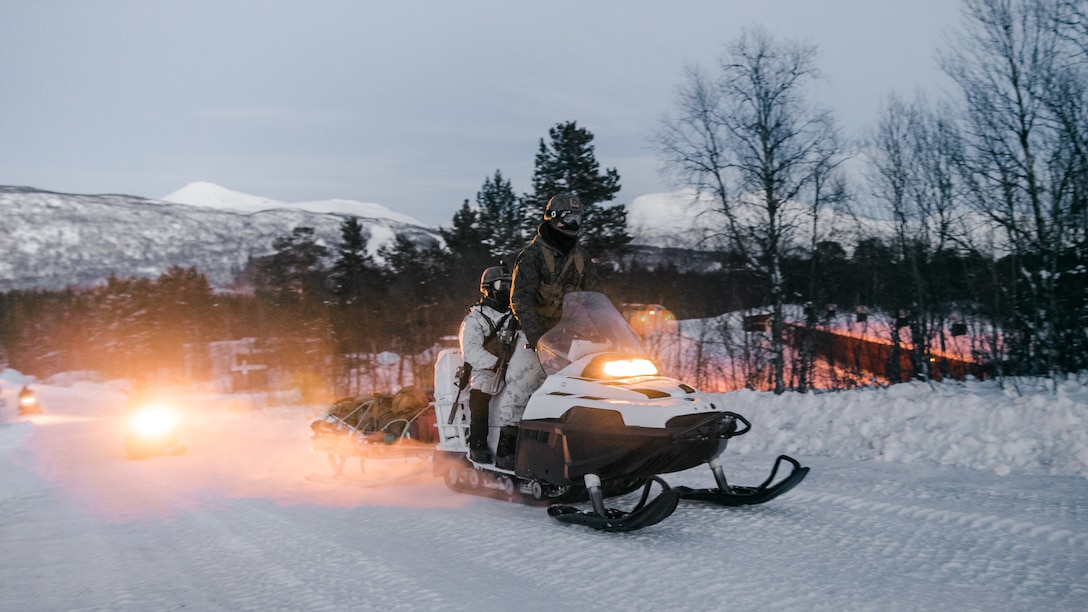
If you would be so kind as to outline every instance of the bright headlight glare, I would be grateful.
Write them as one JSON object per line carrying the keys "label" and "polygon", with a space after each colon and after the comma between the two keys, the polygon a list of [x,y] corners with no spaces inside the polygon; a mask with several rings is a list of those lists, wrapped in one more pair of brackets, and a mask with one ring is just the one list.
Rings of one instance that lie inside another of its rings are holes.
{"label": "bright headlight glare", "polygon": [[603,371],[605,375],[617,378],[621,378],[650,375],[656,375],[658,371],[655,365],[650,361],[646,359],[626,359],[609,361],[603,364]]}
{"label": "bright headlight glare", "polygon": [[174,428],[177,422],[177,418],[174,412],[165,408],[148,408],[142,410],[135,415],[132,420],[132,428],[137,434],[150,436],[162,434],[168,432]]}

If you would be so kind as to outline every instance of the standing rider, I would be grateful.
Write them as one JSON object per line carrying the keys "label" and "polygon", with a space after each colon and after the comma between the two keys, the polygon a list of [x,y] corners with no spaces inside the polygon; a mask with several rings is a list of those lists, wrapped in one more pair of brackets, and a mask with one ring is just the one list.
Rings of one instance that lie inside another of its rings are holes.
{"label": "standing rider", "polygon": [[577,196],[565,192],[549,199],[544,212],[544,219],[532,241],[520,252],[515,261],[511,293],[511,306],[520,328],[507,374],[508,386],[499,404],[500,435],[496,452],[496,466],[503,469],[514,469],[518,426],[531,394],[543,383],[545,375],[535,351],[538,340],[561,319],[563,295],[573,291],[601,291],[600,284],[595,264],[577,242],[583,218],[583,206]]}
{"label": "standing rider", "polygon": [[501,265],[484,269],[480,283],[481,299],[471,307],[460,327],[459,340],[466,365],[471,367],[469,382],[469,407],[470,417],[468,443],[470,460],[479,463],[492,463],[492,455],[488,445],[490,406],[491,399],[503,389],[504,381],[501,372],[505,367],[504,356],[508,358],[509,352],[504,345],[508,345],[513,339],[515,321],[510,310],[510,275]]}

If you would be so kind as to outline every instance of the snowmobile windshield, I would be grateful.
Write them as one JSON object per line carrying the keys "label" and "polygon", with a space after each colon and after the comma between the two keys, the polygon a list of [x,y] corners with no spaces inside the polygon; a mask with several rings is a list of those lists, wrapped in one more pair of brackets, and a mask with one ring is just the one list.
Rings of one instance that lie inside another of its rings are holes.
{"label": "snowmobile windshield", "polygon": [[564,298],[561,318],[558,324],[541,337],[537,346],[537,354],[545,372],[550,376],[583,356],[607,352],[638,355],[644,354],[639,337],[606,296],[595,292],[570,292]]}

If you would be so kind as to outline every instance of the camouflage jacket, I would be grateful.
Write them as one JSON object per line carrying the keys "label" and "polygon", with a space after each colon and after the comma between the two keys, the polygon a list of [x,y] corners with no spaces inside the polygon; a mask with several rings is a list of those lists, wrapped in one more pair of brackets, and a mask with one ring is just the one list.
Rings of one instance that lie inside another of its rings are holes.
{"label": "camouflage jacket", "polygon": [[565,294],[574,291],[601,291],[600,283],[596,267],[583,248],[576,243],[567,254],[548,242],[538,230],[536,237],[518,255],[515,261],[512,278],[511,306],[527,339],[533,347],[542,335],[557,324],[562,314],[562,299]]}

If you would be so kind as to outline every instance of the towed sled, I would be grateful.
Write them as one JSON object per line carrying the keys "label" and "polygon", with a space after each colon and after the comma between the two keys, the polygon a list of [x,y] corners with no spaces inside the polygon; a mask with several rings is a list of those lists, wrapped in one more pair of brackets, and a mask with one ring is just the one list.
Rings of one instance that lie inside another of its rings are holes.
{"label": "towed sled", "polygon": [[325,453],[333,473],[331,477],[314,477],[313,480],[344,480],[344,470],[347,460],[354,457],[359,459],[360,472],[367,474],[366,463],[368,459],[415,459],[426,461],[432,454],[435,446],[433,440],[433,407],[423,393],[413,387],[405,387],[394,395],[374,393],[367,397],[350,397],[335,401],[322,417],[311,423],[311,450]]}
{"label": "towed sled", "polygon": [[[606,531],[631,531],[657,523],[671,515],[682,499],[730,506],[761,504],[782,495],[802,481],[809,471],[790,456],[779,456],[768,478],[759,486],[738,486],[728,483],[720,457],[731,438],[747,433],[752,425],[743,417],[716,404],[717,400],[678,380],[658,375],[656,367],[645,355],[637,335],[604,294],[592,292],[575,292],[565,295],[561,322],[541,338],[536,351],[547,377],[542,386],[532,394],[519,425],[514,470],[472,462],[467,458],[468,401],[457,393],[455,372],[463,360],[459,349],[444,349],[436,362],[435,405],[439,437],[433,468],[453,490],[529,502],[547,503],[549,515],[562,522],[580,524]],[[704,463],[710,468],[717,486],[712,488],[671,487],[660,475],[686,470]],[[607,506],[605,499],[641,489],[643,494],[635,507],[626,511]],[[582,510],[569,504],[589,500],[592,509]],[[653,489],[661,489],[651,500]]]}

